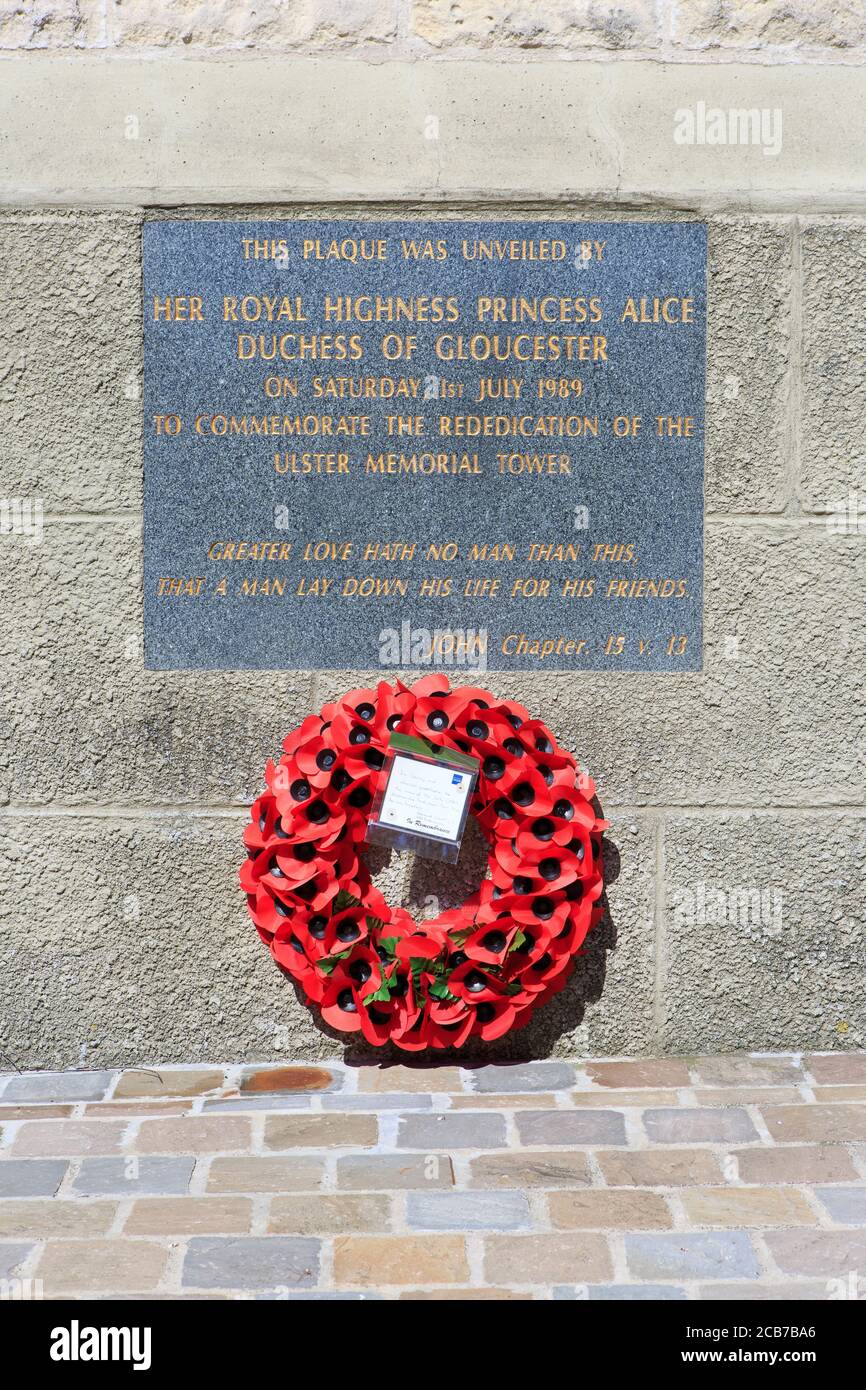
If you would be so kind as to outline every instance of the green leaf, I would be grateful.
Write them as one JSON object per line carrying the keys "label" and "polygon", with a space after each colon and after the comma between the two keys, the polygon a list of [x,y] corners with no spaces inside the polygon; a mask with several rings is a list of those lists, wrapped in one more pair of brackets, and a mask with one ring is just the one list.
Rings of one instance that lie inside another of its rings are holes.
{"label": "green leaf", "polygon": [[345,890],[341,889],[334,899],[333,910],[336,913],[341,911],[348,907],[360,905],[360,900]]}
{"label": "green leaf", "polygon": [[458,997],[453,994],[448,988],[444,981],[437,980],[430,986],[429,991],[430,995],[438,999],[445,1000],[449,1002],[458,1002]]}
{"label": "green leaf", "polygon": [[327,957],[323,957],[317,964],[318,968],[329,974],[333,972],[339,962],[347,958],[351,953],[353,947],[349,947],[346,951]]}
{"label": "green leaf", "polygon": [[461,946],[465,944],[466,940],[473,934],[475,927],[467,928],[454,932],[449,932],[449,939],[455,946]]}
{"label": "green leaf", "polygon": [[518,949],[525,944],[527,938],[525,933],[519,928],[508,948],[506,955]]}
{"label": "green leaf", "polygon": [[379,939],[378,945],[384,949],[389,956],[396,956],[397,947],[400,941],[400,937],[389,937]]}
{"label": "green leaf", "polygon": [[383,977],[382,983],[378,989],[373,993],[366,996],[363,1001],[366,1006],[378,1002],[389,1002],[391,993],[388,980]]}

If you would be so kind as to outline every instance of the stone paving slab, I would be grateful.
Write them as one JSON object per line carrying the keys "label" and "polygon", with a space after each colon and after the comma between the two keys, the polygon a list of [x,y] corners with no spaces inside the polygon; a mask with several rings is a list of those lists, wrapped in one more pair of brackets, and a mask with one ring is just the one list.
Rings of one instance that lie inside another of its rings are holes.
{"label": "stone paving slab", "polygon": [[832,1054],[580,1059],[480,1066],[212,1065],[0,1075],[0,1275],[48,1297],[445,1300],[866,1299],[866,1052]]}

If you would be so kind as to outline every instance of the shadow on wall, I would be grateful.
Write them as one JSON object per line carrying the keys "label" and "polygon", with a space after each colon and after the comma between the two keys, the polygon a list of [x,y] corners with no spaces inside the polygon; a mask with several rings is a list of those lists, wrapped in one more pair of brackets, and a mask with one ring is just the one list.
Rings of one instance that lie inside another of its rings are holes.
{"label": "shadow on wall", "polygon": [[[342,1043],[348,1065],[389,1065],[397,1063],[418,1068],[446,1062],[468,1065],[497,1060],[524,1061],[550,1057],[559,1038],[580,1026],[588,1005],[599,1002],[605,986],[607,953],[616,947],[617,936],[606,889],[620,874],[620,855],[617,846],[605,835],[603,842],[604,916],[588,936],[564,989],[535,1013],[529,1025],[490,1043],[474,1040],[463,1048],[417,1054],[404,1051],[393,1045],[375,1048],[357,1035],[337,1032],[324,1023],[317,1009],[309,1011],[315,1026],[323,1034]],[[447,865],[413,856],[404,904],[418,922],[460,905],[487,875],[487,845],[474,819],[469,818],[458,864]],[[374,846],[366,852],[370,870],[384,892],[384,881],[401,878],[395,871],[398,857],[393,851]],[[295,982],[284,972],[301,1001],[303,996]],[[596,799],[597,814],[604,815]]]}

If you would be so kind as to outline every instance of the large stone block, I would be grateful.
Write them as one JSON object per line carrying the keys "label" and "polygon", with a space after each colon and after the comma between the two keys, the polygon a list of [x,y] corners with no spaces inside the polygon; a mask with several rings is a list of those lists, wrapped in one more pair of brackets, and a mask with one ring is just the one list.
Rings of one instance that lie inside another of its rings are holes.
{"label": "large stone block", "polygon": [[[863,389],[863,325],[866,318],[866,223],[861,219],[833,219],[806,221],[802,230],[802,356],[801,493],[804,508],[831,515],[830,525],[860,534],[866,526],[866,408]],[[853,508],[848,496],[853,492],[859,505]]]}
{"label": "large stone block", "polygon": [[263,0],[255,5],[237,4],[235,0],[211,0],[204,6],[200,0],[122,0],[109,0],[109,42],[126,50],[182,46],[187,50],[251,49],[275,51],[303,46],[339,48],[366,41],[386,43],[394,39],[396,32],[395,10],[390,0],[309,0],[305,3],[282,3],[278,0]]}
{"label": "large stone block", "polygon": [[862,885],[866,868],[866,822],[854,816],[778,813],[768,814],[670,816],[665,827],[665,856],[667,888],[663,1043],[668,1052],[751,1049],[768,1050],[862,1046],[866,1031],[862,928]]}
{"label": "large stone block", "polygon": [[706,511],[742,513],[782,511],[787,500],[786,485],[790,459],[789,395],[792,226],[788,219],[765,217],[717,217],[709,221],[706,422],[705,445],[706,469]]}
{"label": "large stone block", "polygon": [[[0,172],[0,198],[8,206],[83,203],[160,207],[287,204],[375,203],[448,202],[489,215],[490,203],[576,206],[585,217],[589,198],[605,209],[691,207],[774,211],[796,204],[818,210],[855,207],[862,192],[862,77],[855,63],[662,62],[659,53],[632,53],[633,61],[569,61],[544,46],[548,6],[508,8],[528,21],[525,39],[484,48],[490,6],[473,0],[482,39],[470,39],[457,62],[418,62],[431,51],[407,37],[396,56],[383,48],[354,57],[388,56],[389,62],[347,61],[337,38],[330,53],[327,24],[314,51],[292,53],[291,82],[280,52],[222,52],[216,62],[177,61],[192,45],[123,52],[123,62],[105,62],[105,50],[4,65],[4,157]],[[675,112],[700,104],[725,110],[784,110],[784,137],[777,155],[766,159],[760,147],[715,150],[674,140]],[[563,2],[558,12],[571,18],[591,14],[599,36],[598,57],[608,59],[614,39],[626,48],[637,26],[628,17],[647,13],[651,0],[600,5]],[[139,140],[121,138],[130,115],[140,116]],[[74,138],[58,138],[58,109]],[[304,138],[286,139],[287,126]]]}
{"label": "large stone block", "polygon": [[[113,511],[139,504],[141,488],[141,335],[139,218],[133,213],[70,211],[0,216],[0,313],[4,338],[0,351],[0,427],[4,443],[0,458],[0,496],[41,498],[44,512]],[[123,127],[116,130],[117,143],[124,145]]]}
{"label": "large stone block", "polygon": [[673,39],[676,44],[689,48],[727,48],[764,49],[774,46],[797,49],[827,48],[843,50],[866,44],[866,23],[859,5],[816,4],[813,0],[727,0],[721,5],[718,0],[680,0],[673,8]]}
{"label": "large stone block", "polygon": [[5,0],[0,11],[0,49],[43,49],[91,47],[98,44],[103,32],[103,0],[17,0]]}
{"label": "large stone block", "polygon": [[282,976],[248,920],[235,875],[243,853],[240,840],[241,818],[210,822],[183,816],[113,822],[106,819],[17,819],[0,822],[2,879],[12,887],[0,903],[0,1049],[15,1065],[41,1067],[95,1066],[109,1056],[122,1065],[167,1062],[340,1056],[341,1044],[328,1038]]}
{"label": "large stone block", "polygon": [[[314,1060],[339,1056],[347,1039],[333,1036],[284,979],[248,921],[235,876],[243,853],[240,837],[243,816],[217,819],[178,814],[113,821],[107,818],[9,816],[0,821],[0,871],[13,888],[0,905],[0,1048],[18,1066],[126,1065],[239,1058],[255,1061],[281,1056]],[[528,1029],[497,1044],[481,1045],[470,1057],[650,1050],[652,1037],[653,842],[648,830],[613,832],[609,854],[619,861],[619,876],[610,886],[611,916],[597,928],[566,989],[540,1011]],[[355,1047],[355,1061],[380,1060],[384,1051]]]}
{"label": "large stone block", "polygon": [[9,742],[0,759],[0,802],[162,804],[179,802],[244,803],[262,790],[265,759],[278,754],[282,738],[309,712],[311,679],[305,673],[211,672],[151,672],[144,669],[141,644],[140,533],[138,524],[88,522],[47,525],[41,546],[13,536],[0,540],[0,574],[5,610],[0,636],[0,669],[4,669],[0,707]]}
{"label": "large stone block", "polygon": [[611,50],[656,48],[660,41],[655,7],[650,0],[625,0],[624,4],[598,6],[589,0],[549,0],[542,6],[527,0],[465,0],[457,7],[449,0],[413,0],[411,11],[412,32],[437,49],[464,46],[479,49],[597,48]]}

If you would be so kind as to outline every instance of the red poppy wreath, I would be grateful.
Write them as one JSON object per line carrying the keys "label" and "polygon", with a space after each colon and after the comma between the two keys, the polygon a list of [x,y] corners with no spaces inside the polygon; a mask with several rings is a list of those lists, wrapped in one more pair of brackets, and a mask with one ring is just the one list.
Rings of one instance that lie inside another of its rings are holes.
{"label": "red poppy wreath", "polygon": [[[450,690],[447,677],[427,675],[411,686],[381,682],[376,689],[354,689],[308,718],[285,739],[278,765],[269,760],[265,770],[266,791],[253,803],[244,839],[249,854],[239,876],[258,934],[329,1025],[344,1032],[359,1032],[373,1046],[392,1042],[406,1051],[462,1046],[471,1038],[493,1039],[528,1022],[535,1009],[563,987],[588,932],[602,914],[601,840],[606,824],[593,809],[594,782],[556,742],[548,728],[519,704],[470,686]],[[405,909],[390,907],[372,884],[362,848],[379,775],[393,731],[476,756],[481,766],[471,809],[489,845],[488,877],[461,906],[417,925]]]}

